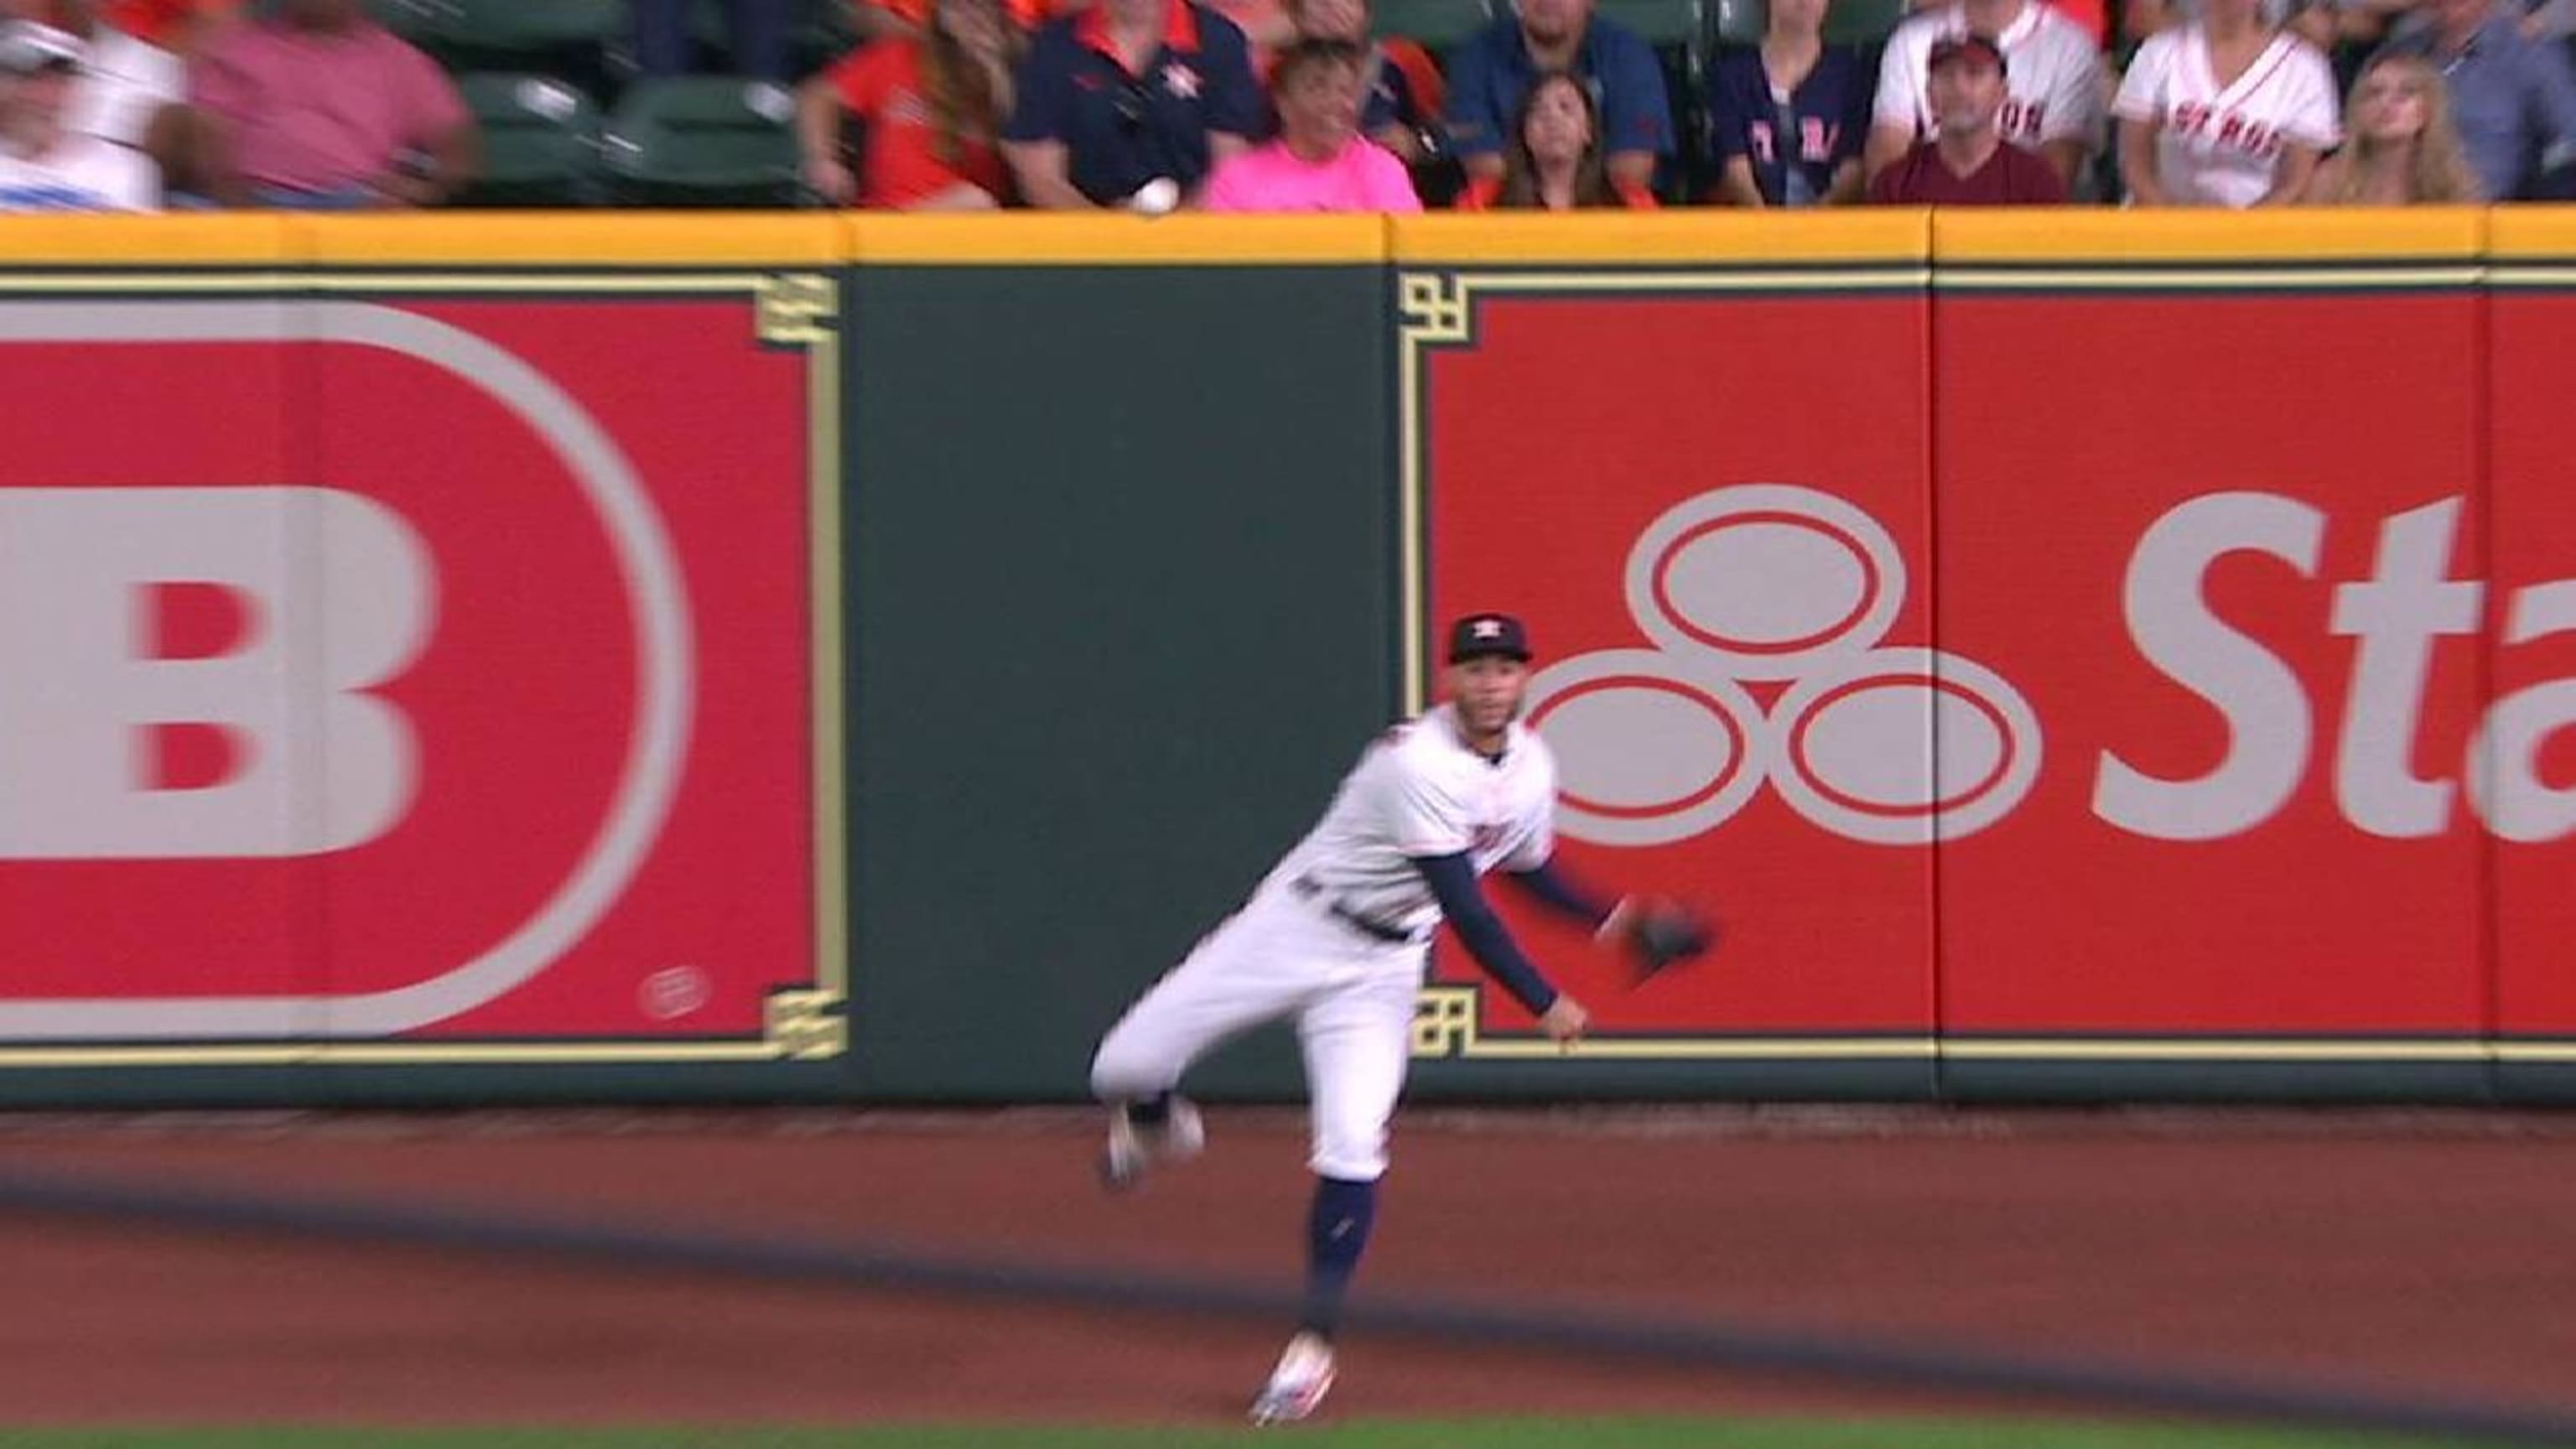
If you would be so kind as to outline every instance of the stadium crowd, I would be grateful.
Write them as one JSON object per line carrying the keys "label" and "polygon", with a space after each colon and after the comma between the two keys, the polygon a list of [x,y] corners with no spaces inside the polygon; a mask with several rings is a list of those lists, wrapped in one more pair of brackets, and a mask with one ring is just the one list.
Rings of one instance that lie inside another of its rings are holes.
{"label": "stadium crowd", "polygon": [[[1933,0],[1856,44],[1831,7],[1868,0],[1772,0],[1754,24],[1655,43],[1584,0],[1497,0],[1489,25],[1423,43],[1373,19],[1368,0],[836,0],[840,54],[802,54],[791,38],[801,0],[629,0],[593,74],[629,88],[717,68],[763,141],[777,144],[785,196],[810,204],[912,209],[1042,208],[1264,212],[2061,203],[2228,207],[2546,200],[2576,195],[2576,0],[2111,0]],[[368,0],[0,0],[0,211],[408,207],[496,201],[476,191],[496,105],[565,115],[594,105],[577,81],[538,78],[477,90]],[[612,123],[584,144],[634,151]]]}

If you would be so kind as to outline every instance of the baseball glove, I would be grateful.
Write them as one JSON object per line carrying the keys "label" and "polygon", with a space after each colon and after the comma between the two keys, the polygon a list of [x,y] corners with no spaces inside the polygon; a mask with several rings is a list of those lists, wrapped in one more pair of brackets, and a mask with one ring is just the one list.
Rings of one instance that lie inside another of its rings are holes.
{"label": "baseball glove", "polygon": [[1640,983],[1681,962],[1697,958],[1712,948],[1720,932],[1716,922],[1679,903],[1659,900],[1634,901],[1617,928],[1622,947],[1633,968],[1636,981]]}

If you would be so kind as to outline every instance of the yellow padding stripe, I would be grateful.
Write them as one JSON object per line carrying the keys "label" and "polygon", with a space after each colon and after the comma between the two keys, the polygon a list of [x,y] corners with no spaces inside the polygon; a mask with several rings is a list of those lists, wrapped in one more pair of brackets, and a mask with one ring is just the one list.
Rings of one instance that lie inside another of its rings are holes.
{"label": "yellow padding stripe", "polygon": [[1042,214],[1014,213],[994,216],[870,214],[854,221],[857,257],[862,264],[884,263],[991,266],[1383,263],[1387,250],[1384,219],[1372,216],[1304,216],[1248,217],[1181,214],[1152,219],[1113,213]]}
{"label": "yellow padding stripe", "polygon": [[2240,212],[2199,210],[2065,209],[1952,209],[1932,215],[1935,265],[2017,262],[2355,261],[2478,257],[2484,244],[2487,212],[2473,208],[2346,209],[2302,208]]}
{"label": "yellow padding stripe", "polygon": [[514,264],[548,266],[692,265],[813,266],[843,263],[849,255],[849,222],[836,214],[787,212],[686,213],[614,211],[313,216],[296,222],[303,259],[322,264],[365,265]]}
{"label": "yellow padding stripe", "polygon": [[0,218],[0,265],[43,266],[273,266],[294,257],[290,218],[258,213],[184,213],[147,217],[89,214],[30,213]]}
{"label": "yellow padding stripe", "polygon": [[1875,262],[1922,264],[1928,253],[1928,212],[1892,209],[1782,213],[1707,211],[1439,214],[1399,218],[1393,224],[1394,257],[1399,263],[1620,265],[1684,262],[1785,264]]}
{"label": "yellow padding stripe", "polygon": [[2510,206],[2495,208],[2488,213],[2487,255],[2498,260],[2552,260],[2576,263],[2576,206]]}

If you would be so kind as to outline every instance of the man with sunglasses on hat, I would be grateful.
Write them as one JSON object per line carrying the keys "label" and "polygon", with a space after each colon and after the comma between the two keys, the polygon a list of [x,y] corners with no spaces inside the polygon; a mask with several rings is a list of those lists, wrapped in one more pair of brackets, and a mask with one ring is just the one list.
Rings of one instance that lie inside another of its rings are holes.
{"label": "man with sunglasses on hat", "polygon": [[1002,150],[1026,203],[1044,209],[1124,208],[1155,215],[1192,199],[1216,163],[1243,151],[1266,124],[1266,103],[1252,68],[1246,37],[1233,23],[1195,0],[1098,0],[1078,12],[1038,31],[1017,76],[1015,108],[1002,134]]}
{"label": "man with sunglasses on hat", "polygon": [[1369,1238],[1391,1118],[1409,1063],[1415,1005],[1433,932],[1445,921],[1481,967],[1532,1016],[1542,1036],[1570,1050],[1588,1028],[1588,1012],[1533,965],[1484,897],[1478,878],[1496,871],[1539,905],[1638,947],[1650,967],[1699,953],[1708,933],[1679,908],[1643,901],[1607,901],[1569,878],[1553,860],[1556,769],[1547,744],[1519,721],[1533,657],[1521,622],[1507,615],[1480,612],[1456,621],[1449,638],[1446,703],[1387,732],[1367,748],[1315,828],[1275,867],[1246,903],[1127,1011],[1101,1043],[1092,1068],[1093,1093],[1113,1107],[1101,1178],[1112,1190],[1134,1187],[1151,1164],[1194,1157],[1205,1141],[1201,1115],[1177,1090],[1183,1072],[1206,1051],[1245,1029],[1293,1018],[1302,1046],[1311,1101],[1313,1190],[1304,1305],[1297,1331],[1250,1411],[1255,1424],[1304,1420],[1319,1406],[1334,1378],[1333,1340],[1346,1290]]}
{"label": "man with sunglasses on hat", "polygon": [[1979,33],[1939,38],[1928,50],[1928,99],[1933,121],[1933,136],[1917,143],[1869,181],[1869,198],[1879,204],[1934,205],[2036,205],[2064,203],[2068,192],[2056,169],[2046,160],[2005,140],[1999,121],[2006,102],[2006,52],[1995,41]]}

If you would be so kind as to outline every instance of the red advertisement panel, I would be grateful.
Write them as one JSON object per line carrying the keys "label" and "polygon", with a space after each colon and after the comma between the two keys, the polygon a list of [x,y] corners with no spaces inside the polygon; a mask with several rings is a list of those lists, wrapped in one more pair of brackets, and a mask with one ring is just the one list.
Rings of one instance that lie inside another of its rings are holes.
{"label": "red advertisement panel", "polygon": [[[234,858],[275,844],[292,827],[294,806],[275,758],[236,758],[239,733],[211,722],[258,712],[242,695],[266,699],[285,669],[240,589],[218,582],[221,573],[280,582],[292,552],[290,511],[276,485],[294,477],[286,435],[285,306],[274,301],[233,303],[224,341],[166,340],[143,346],[99,337],[76,305],[14,303],[0,332],[0,381],[22,422],[0,454],[0,895],[0,1042],[102,1035],[84,1004],[134,995],[308,999],[322,987],[319,879],[306,864]],[[220,853],[194,848],[218,835],[248,843]],[[278,1025],[310,1028],[310,1010]]]}
{"label": "red advertisement panel", "polygon": [[2479,304],[2475,296],[2211,291],[2185,295],[1944,294],[1935,311],[1940,644],[2008,678],[2044,730],[2044,761],[2025,800],[1980,831],[1945,843],[1938,868],[1944,1029],[1967,1034],[2479,1033],[2486,1025],[2479,816],[2465,783],[2480,684]]}
{"label": "red advertisement panel", "polygon": [[82,560],[33,577],[81,574],[133,638],[57,636],[35,657],[55,671],[93,671],[81,698],[121,762],[98,771],[86,813],[60,790],[0,867],[0,947],[17,966],[0,1001],[0,1044],[314,1041],[447,1043],[760,1043],[774,992],[816,984],[808,353],[761,342],[748,295],[613,299],[539,293],[504,300],[346,300],[63,302],[36,335],[0,347],[0,368],[32,416],[90,420],[0,464],[0,518],[40,523],[18,546]]}
{"label": "red advertisement panel", "polygon": [[[1559,756],[1561,855],[1585,876],[1615,888],[1662,892],[1715,905],[1731,922],[1723,969],[1675,974],[1629,992],[1615,963],[1564,926],[1502,902],[1542,960],[1595,1012],[1604,1043],[1659,1041],[1688,1056],[1692,1040],[1739,1036],[1925,1035],[1932,1021],[1930,851],[1893,841],[1928,837],[1930,679],[1921,666],[1932,639],[1928,559],[1925,302],[1915,290],[1824,296],[1679,289],[1645,296],[1476,287],[1471,336],[1421,354],[1420,461],[1428,499],[1428,628],[1469,609],[1505,609],[1525,616],[1540,656],[1529,717]],[[1481,1033],[1526,1032],[1527,1015],[1490,989],[1478,999]],[[1474,983],[1473,963],[1444,948],[1435,971],[1440,982]]]}
{"label": "red advertisement panel", "polygon": [[2491,298],[2492,541],[2487,579],[2492,703],[2481,723],[2481,758],[2487,768],[2496,888],[2499,1026],[2505,1034],[2576,1036],[2576,973],[2568,969],[2569,945],[2576,933],[2576,729],[2576,609],[2576,507],[2566,487],[2571,453],[2565,403],[2567,359],[2576,355],[2576,295],[2498,290]]}

